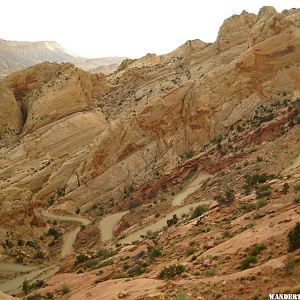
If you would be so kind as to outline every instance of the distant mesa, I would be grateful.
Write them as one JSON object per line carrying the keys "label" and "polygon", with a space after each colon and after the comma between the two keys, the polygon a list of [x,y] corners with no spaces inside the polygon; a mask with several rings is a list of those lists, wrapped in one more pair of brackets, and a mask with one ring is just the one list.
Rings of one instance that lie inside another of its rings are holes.
{"label": "distant mesa", "polygon": [[55,41],[40,41],[36,42],[20,41],[11,41],[0,39],[0,78],[5,76],[13,72],[21,70],[31,66],[45,61],[52,62],[71,62],[83,70],[93,72],[91,73],[101,72],[108,74],[114,72],[125,57],[88,58],[76,56],[67,51]]}

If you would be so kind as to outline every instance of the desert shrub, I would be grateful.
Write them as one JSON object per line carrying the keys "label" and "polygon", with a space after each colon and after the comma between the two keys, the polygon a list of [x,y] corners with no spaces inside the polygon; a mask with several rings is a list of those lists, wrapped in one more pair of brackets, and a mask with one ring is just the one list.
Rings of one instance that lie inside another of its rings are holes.
{"label": "desert shrub", "polygon": [[194,155],[195,154],[193,150],[189,150],[191,151],[187,151],[183,153],[182,157],[188,159],[192,158]]}
{"label": "desert shrub", "polygon": [[100,263],[96,266],[94,267],[96,268],[100,268],[114,264],[114,260],[112,259],[108,259]]}
{"label": "desert shrub", "polygon": [[300,114],[296,115],[298,116],[295,116],[293,120],[295,124],[300,124]]}
{"label": "desert shrub", "polygon": [[116,272],[112,275],[112,279],[117,279],[126,278],[127,276],[127,274],[123,272],[119,271]]}
{"label": "desert shrub", "polygon": [[185,176],[184,180],[190,180],[188,179],[192,178],[196,171],[196,169],[194,169],[190,170],[190,172]]}
{"label": "desert shrub", "polygon": [[229,203],[233,202],[235,196],[234,194],[234,190],[232,188],[228,188],[226,191],[225,196],[226,202]]}
{"label": "desert shrub", "polygon": [[34,256],[35,259],[40,259],[44,258],[44,253],[43,252],[39,250],[39,252],[38,250]]}
{"label": "desert shrub", "polygon": [[178,218],[176,214],[174,214],[172,218],[167,220],[167,226],[169,227],[173,225],[177,224],[178,220]]}
{"label": "desert shrub", "polygon": [[18,246],[24,246],[25,245],[25,241],[23,240],[18,240],[17,243]]}
{"label": "desert shrub", "polygon": [[69,293],[71,290],[69,286],[69,284],[68,286],[65,282],[61,288],[62,293],[65,294]]}
{"label": "desert shrub", "polygon": [[90,259],[86,261],[84,265],[86,268],[91,268],[96,265],[97,265],[97,261],[94,259]]}
{"label": "desert shrub", "polygon": [[256,208],[258,209],[263,207],[267,205],[267,201],[264,199],[258,199],[256,203]]}
{"label": "desert shrub", "polygon": [[99,249],[97,253],[98,257],[102,258],[100,259],[105,259],[110,257],[114,255],[115,255],[115,251],[111,250],[113,249],[102,248],[100,249]]}
{"label": "desert shrub", "polygon": [[54,299],[54,296],[52,292],[47,292],[46,297],[48,299]]}
{"label": "desert shrub", "polygon": [[82,263],[88,260],[89,259],[88,256],[84,255],[86,254],[80,253],[81,254],[77,255],[76,260],[77,263]]}
{"label": "desert shrub", "polygon": [[183,290],[181,290],[177,292],[175,296],[175,300],[188,300],[191,298],[189,297],[187,292]]}
{"label": "desert shrub", "polygon": [[228,188],[225,193],[225,195],[220,195],[222,194],[215,195],[214,200],[221,204],[228,204],[232,203],[235,197],[234,190],[232,188]]}
{"label": "desert shrub", "polygon": [[140,275],[146,272],[146,268],[143,267],[139,265],[136,265],[132,267],[127,270],[127,273],[129,277],[139,276]]}
{"label": "desert shrub", "polygon": [[208,211],[209,207],[209,205],[205,204],[197,206],[193,212],[192,218],[194,218],[198,217],[202,215],[206,212]]}
{"label": "desert shrub", "polygon": [[275,114],[274,113],[270,113],[268,114],[267,114],[263,116],[260,117],[259,122],[260,124],[266,122],[268,122],[275,118]]}
{"label": "desert shrub", "polygon": [[244,203],[240,205],[241,210],[242,210],[246,212],[250,212],[256,209],[256,205],[253,203]]}
{"label": "desert shrub", "polygon": [[59,238],[62,234],[60,233],[62,232],[60,232],[54,228],[49,228],[48,233],[48,235],[53,236],[55,240],[56,239]]}
{"label": "desert shrub", "polygon": [[194,246],[190,246],[186,249],[185,254],[187,256],[189,256],[195,253],[196,252],[196,248]]}
{"label": "desert shrub", "polygon": [[131,201],[128,203],[128,209],[134,209],[142,205],[141,204],[139,201],[135,200]]}
{"label": "desert shrub", "polygon": [[126,198],[132,193],[134,192],[134,188],[131,184],[130,186],[128,186],[124,188],[123,197]]}
{"label": "desert shrub", "polygon": [[54,204],[55,200],[55,196],[51,196],[48,200],[48,207],[52,206]]}
{"label": "desert shrub", "polygon": [[259,174],[260,173],[249,176],[246,179],[247,184],[251,186],[253,186],[257,184],[261,184],[266,182],[267,180],[275,178],[276,177],[272,174],[268,175],[270,174],[265,173]]}
{"label": "desert shrub", "polygon": [[285,266],[285,271],[287,275],[290,275],[294,273],[295,267],[297,260],[293,257],[287,257],[284,262]]}
{"label": "desert shrub", "polygon": [[257,261],[256,257],[254,256],[247,256],[246,258],[241,261],[239,268],[242,270],[248,269],[249,268],[251,264],[255,264]]}
{"label": "desert shrub", "polygon": [[250,256],[255,256],[259,255],[262,251],[266,249],[266,246],[263,244],[258,244],[254,245],[250,252]]}
{"label": "desert shrub", "polygon": [[262,162],[263,160],[264,159],[260,156],[257,156],[256,158],[257,162]]}
{"label": "desert shrub", "polygon": [[65,195],[65,188],[62,188],[58,189],[56,193],[58,196],[59,197],[61,197]]}
{"label": "desert shrub", "polygon": [[222,135],[220,135],[216,136],[213,140],[213,143],[216,144],[220,144],[222,140]]}
{"label": "desert shrub", "polygon": [[30,289],[31,291],[31,286],[29,282],[25,279],[23,282],[22,287],[23,292],[25,292],[25,294],[29,293]]}
{"label": "desert shrub", "polygon": [[[31,284],[25,279],[23,282],[22,287],[22,291],[26,294],[30,292],[31,290],[41,288],[44,286],[44,281],[42,280],[38,280]],[[41,295],[37,294],[38,295],[33,295],[36,296],[42,297]],[[39,299],[41,298],[36,298]]]}
{"label": "desert shrub", "polygon": [[148,250],[148,255],[150,259],[154,259],[162,255],[162,252],[160,248],[152,247],[151,246]]}
{"label": "desert shrub", "polygon": [[182,274],[184,271],[185,270],[183,265],[177,264],[179,265],[171,265],[167,267],[166,267],[160,272],[159,277],[161,279],[171,279]]}
{"label": "desert shrub", "polygon": [[287,194],[287,193],[289,189],[289,184],[285,182],[283,185],[282,190],[283,193],[286,194]]}
{"label": "desert shrub", "polygon": [[271,195],[272,193],[272,189],[270,185],[268,184],[263,184],[265,185],[260,185],[257,189],[256,191],[256,195],[258,198],[263,197],[267,197]]}
{"label": "desert shrub", "polygon": [[295,250],[299,248],[300,248],[300,222],[297,222],[293,229],[288,233],[288,249],[290,252]]}

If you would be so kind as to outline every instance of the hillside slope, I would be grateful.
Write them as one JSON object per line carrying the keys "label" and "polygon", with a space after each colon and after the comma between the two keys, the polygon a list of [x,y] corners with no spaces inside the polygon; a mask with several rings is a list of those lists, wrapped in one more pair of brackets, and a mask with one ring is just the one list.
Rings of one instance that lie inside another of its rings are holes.
{"label": "hillside slope", "polygon": [[[263,7],[257,15],[245,12],[225,20],[214,43],[210,44],[197,40],[189,41],[166,55],[148,54],[137,60],[125,59],[111,75],[87,73],[70,63],[42,63],[5,77],[0,86],[1,105],[0,140],[0,254],[4,262],[32,264],[35,269],[30,273],[33,279],[50,277],[59,267],[60,271],[41,289],[30,295],[52,293],[58,299],[174,299],[175,295],[187,292],[183,299],[237,299],[244,297],[261,300],[269,291],[296,290],[299,279],[299,249],[288,250],[288,234],[299,220],[300,86],[300,9],[292,9],[278,13],[273,7]],[[20,293],[22,280],[8,281],[14,277],[23,278],[25,272],[12,264],[14,271],[3,273],[4,282],[0,290],[11,294]],[[62,282],[67,282],[71,290],[63,292]],[[146,296],[159,292],[160,296]]]}

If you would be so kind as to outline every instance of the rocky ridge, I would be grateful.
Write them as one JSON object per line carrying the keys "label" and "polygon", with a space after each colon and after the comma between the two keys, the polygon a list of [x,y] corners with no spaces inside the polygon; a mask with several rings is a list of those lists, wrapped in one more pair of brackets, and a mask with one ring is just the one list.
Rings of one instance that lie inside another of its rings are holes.
{"label": "rocky ridge", "polygon": [[[73,264],[73,255],[63,261],[62,271],[72,272],[66,276],[72,284],[71,299],[76,299],[76,285],[83,279],[74,273],[83,268],[90,276],[90,282],[120,283],[120,294],[125,287],[126,280],[112,281],[129,276],[148,277],[150,285],[156,286],[168,300],[185,285],[192,297],[205,292],[204,283],[216,284],[233,280],[234,288],[230,284],[223,289],[225,298],[231,290],[235,296],[250,290],[245,282],[243,290],[236,289],[236,280],[245,275],[236,273],[236,245],[244,246],[244,254],[256,243],[263,243],[274,254],[257,265],[258,272],[273,259],[276,267],[281,268],[287,251],[280,236],[289,231],[299,218],[299,211],[293,197],[297,200],[299,139],[299,92],[300,10],[294,9],[278,13],[271,7],[263,7],[257,16],[246,12],[225,20],[214,43],[208,44],[199,40],[189,41],[169,54],[158,56],[150,53],[138,60],[125,60],[112,75],[90,74],[68,63],[62,64],[44,63],[10,75],[1,81],[0,95],[4,100],[1,108],[0,191],[2,256],[6,260],[16,259],[31,263],[34,256],[48,257],[53,263],[58,261],[57,251],[64,243],[59,233],[53,241],[47,232],[68,232],[75,225],[71,222],[47,223],[41,211],[64,215],[84,215],[93,221],[77,235],[76,250],[101,263],[96,250],[102,247],[117,247],[114,262],[98,274],[91,267]],[[144,237],[140,243],[131,242],[129,248],[92,238],[102,234],[97,228],[103,216],[128,211],[114,229],[115,234],[128,237],[139,228],[151,225],[160,214],[172,212],[172,197],[180,192],[200,171],[213,177],[184,199],[186,203],[217,200],[202,220],[181,218],[178,226]],[[255,194],[243,194],[244,177],[265,169],[278,176],[270,184],[273,192],[262,210],[256,210],[253,205]],[[152,282],[164,267],[176,263],[177,258],[185,265],[187,274],[177,283]],[[142,259],[138,267],[133,264],[133,250],[136,255],[156,245],[163,248],[163,256],[149,266],[147,259]],[[180,254],[195,241],[197,256],[194,263]],[[9,247],[24,239],[33,242],[35,246],[28,249]],[[287,197],[288,205],[283,205],[284,195],[280,188],[286,183],[294,189]],[[235,202],[230,206],[221,203],[225,193],[234,193]],[[240,207],[248,206],[251,201],[253,224],[248,228],[246,210]],[[50,282],[50,288],[41,291],[57,291],[61,273]],[[144,299],[133,289],[124,299]],[[187,283],[189,277],[201,285],[198,290]],[[279,286],[287,285],[287,281],[273,275]],[[112,289],[103,299],[112,299],[116,291]],[[99,297],[100,286],[88,292]],[[216,296],[212,289],[207,290],[209,299]],[[209,272],[212,263],[222,267]],[[271,243],[285,249],[280,254]],[[126,260],[128,271],[119,268]],[[274,222],[267,220],[269,213],[275,217]],[[140,286],[149,285],[144,278]],[[257,232],[251,240],[249,232]],[[260,161],[263,152],[267,158]],[[143,271],[145,267],[150,267],[149,272]]]}

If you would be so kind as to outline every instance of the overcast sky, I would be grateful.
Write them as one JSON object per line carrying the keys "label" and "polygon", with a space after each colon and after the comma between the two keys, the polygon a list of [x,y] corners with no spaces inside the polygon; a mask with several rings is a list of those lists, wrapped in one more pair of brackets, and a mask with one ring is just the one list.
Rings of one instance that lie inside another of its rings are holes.
{"label": "overcast sky", "polygon": [[250,12],[258,13],[259,8],[265,5],[272,5],[279,11],[299,6],[299,0],[179,0],[0,0],[1,17],[0,22],[0,38],[11,40],[37,41],[42,40],[55,40],[68,50],[79,55],[90,57],[119,56],[139,57],[149,53],[163,54],[172,50],[190,39],[200,39],[207,42],[212,42],[216,39],[218,31],[224,19],[234,14],[240,14],[244,9]]}

